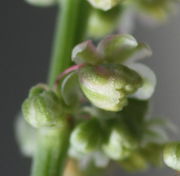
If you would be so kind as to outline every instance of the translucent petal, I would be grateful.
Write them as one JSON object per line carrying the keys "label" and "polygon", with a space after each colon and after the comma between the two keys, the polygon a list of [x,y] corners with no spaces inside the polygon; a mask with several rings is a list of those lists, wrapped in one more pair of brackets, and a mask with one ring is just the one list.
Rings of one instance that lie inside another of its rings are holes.
{"label": "translucent petal", "polygon": [[148,67],[143,64],[137,63],[132,63],[127,65],[128,67],[134,70],[138,73],[139,73],[143,80],[143,82],[144,82],[142,87],[138,89],[138,91],[134,94],[132,96],[138,99],[146,100],[150,98],[153,94],[156,86],[157,80],[155,75],[153,71]]}
{"label": "translucent petal", "polygon": [[131,57],[129,58],[127,58],[129,59],[124,62],[128,63],[138,61],[146,57],[150,57],[152,55],[152,51],[150,47],[146,44],[142,43],[139,43],[137,47],[136,47],[132,53]]}

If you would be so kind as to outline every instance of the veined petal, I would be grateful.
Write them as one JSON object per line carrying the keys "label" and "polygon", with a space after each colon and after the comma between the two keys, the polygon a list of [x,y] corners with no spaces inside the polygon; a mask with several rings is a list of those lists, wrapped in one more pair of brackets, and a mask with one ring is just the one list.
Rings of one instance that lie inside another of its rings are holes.
{"label": "veined petal", "polygon": [[143,86],[137,90],[138,91],[134,94],[132,96],[139,99],[145,100],[149,99],[153,95],[157,82],[156,76],[155,75],[153,71],[148,67],[143,64],[137,63],[132,63],[127,65],[128,67],[134,70],[138,73],[139,73],[143,80]]}

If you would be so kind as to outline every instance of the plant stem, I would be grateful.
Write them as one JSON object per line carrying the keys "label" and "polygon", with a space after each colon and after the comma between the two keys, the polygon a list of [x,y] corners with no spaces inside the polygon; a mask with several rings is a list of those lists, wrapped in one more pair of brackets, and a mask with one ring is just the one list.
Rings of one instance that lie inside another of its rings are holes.
{"label": "plant stem", "polygon": [[38,138],[37,149],[35,153],[32,170],[31,176],[62,176],[64,171],[64,167],[66,159],[66,156],[69,144],[70,127],[67,125],[58,128],[53,127],[46,129],[41,129],[38,134]]}
{"label": "plant stem", "polygon": [[[84,0],[59,0],[59,10],[57,20],[57,24],[51,62],[50,67],[48,80],[48,84],[52,87],[58,75],[71,65],[71,52],[73,47],[83,39],[86,29],[86,25],[88,20],[89,8],[90,10],[88,3]],[[35,151],[34,157],[31,176],[63,176],[65,162],[67,158],[67,153],[69,145],[69,141],[70,131],[69,125],[65,125],[65,126],[57,128],[40,129],[37,134],[38,135],[37,146],[36,153]]]}
{"label": "plant stem", "polygon": [[71,52],[73,47],[83,39],[86,29],[86,27],[88,19],[89,10],[90,8],[88,4],[85,0],[61,0],[61,8],[59,11],[57,21],[57,26],[56,30],[55,39],[52,56],[52,59],[50,67],[48,82],[50,86],[52,86],[57,76],[58,75],[71,65]]}

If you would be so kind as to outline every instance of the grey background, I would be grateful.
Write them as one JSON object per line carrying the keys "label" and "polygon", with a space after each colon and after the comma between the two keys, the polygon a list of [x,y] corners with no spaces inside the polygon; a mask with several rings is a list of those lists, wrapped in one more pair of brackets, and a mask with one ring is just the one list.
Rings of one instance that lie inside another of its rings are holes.
{"label": "grey background", "polygon": [[[21,103],[26,96],[30,86],[40,82],[44,82],[46,78],[49,61],[56,11],[56,8],[41,9],[30,6],[21,0],[6,0],[1,2],[0,7],[0,80],[0,96],[1,100],[0,113],[1,122],[0,127],[0,172],[2,176],[9,176],[13,175],[18,176],[28,176],[30,161],[21,156],[17,147],[14,137],[14,130],[13,123],[15,119],[15,115],[19,111]],[[144,61],[156,72],[158,79],[157,89],[153,99],[154,109],[154,114],[164,116],[175,122],[179,125],[180,121],[179,115],[180,113],[180,62],[180,14],[173,17],[171,17],[167,23],[155,28],[143,25],[139,23],[136,25],[135,37],[141,41],[147,42],[153,48],[153,57]],[[149,172],[144,173],[141,175],[173,176],[175,172],[168,169],[154,169]],[[112,175],[126,175],[125,173],[119,174],[118,173]],[[139,176],[142,174],[134,174]]]}

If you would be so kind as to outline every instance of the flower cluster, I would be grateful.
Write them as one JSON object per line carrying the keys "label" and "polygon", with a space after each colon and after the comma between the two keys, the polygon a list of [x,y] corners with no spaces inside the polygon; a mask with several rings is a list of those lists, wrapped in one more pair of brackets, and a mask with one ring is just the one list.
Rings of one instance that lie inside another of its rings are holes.
{"label": "flower cluster", "polygon": [[[162,165],[162,150],[166,142],[166,138],[157,129],[163,128],[159,123],[147,118],[149,106],[149,100],[153,94],[156,83],[156,78],[152,70],[143,64],[139,63],[138,60],[146,56],[151,56],[151,49],[146,44],[138,43],[131,35],[113,35],[107,37],[100,42],[96,48],[89,40],[78,45],[73,49],[72,56],[72,60],[77,64],[68,69],[57,78],[55,89],[49,89],[46,85],[42,84],[35,86],[30,90],[28,98],[24,102],[22,108],[23,115],[25,119],[30,125],[39,129],[44,134],[44,129],[49,129],[54,139],[54,128],[55,131],[68,122],[70,125],[76,124],[73,129],[70,135],[70,145],[68,153],[70,157],[79,161],[82,169],[94,167],[97,169],[107,167],[110,160],[117,161],[125,170],[132,171],[137,171],[146,169],[149,165],[153,165],[157,166]],[[18,131],[19,140],[23,154],[30,156],[36,151],[33,147],[37,140],[36,133],[29,135],[32,140],[28,141]],[[18,120],[19,131],[27,131],[23,134],[29,134],[32,128],[23,122]],[[59,87],[59,81],[69,70],[74,72],[67,75]],[[165,159],[170,166],[169,161],[166,154]]]}

